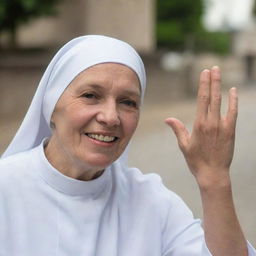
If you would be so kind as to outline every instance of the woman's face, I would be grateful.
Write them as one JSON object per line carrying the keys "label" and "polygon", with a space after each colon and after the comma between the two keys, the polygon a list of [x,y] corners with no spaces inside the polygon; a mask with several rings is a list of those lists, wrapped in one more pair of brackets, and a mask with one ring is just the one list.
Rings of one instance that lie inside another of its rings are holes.
{"label": "woman's face", "polygon": [[91,170],[99,171],[105,168],[118,158],[124,150],[135,130],[139,119],[140,95],[141,95],[139,81],[134,71],[124,65],[111,63],[105,63],[96,65],[84,71],[76,77],[66,89],[56,104],[51,120],[53,127],[53,132],[49,144],[48,154],[53,162],[54,167],[62,169],[64,168],[74,169],[78,168],[84,171]]}

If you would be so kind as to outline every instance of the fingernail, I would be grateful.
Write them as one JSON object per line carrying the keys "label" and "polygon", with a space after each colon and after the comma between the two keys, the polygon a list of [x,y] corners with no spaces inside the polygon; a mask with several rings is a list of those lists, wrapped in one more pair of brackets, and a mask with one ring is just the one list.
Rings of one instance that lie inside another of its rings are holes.
{"label": "fingernail", "polygon": [[219,66],[216,65],[211,68],[213,69],[219,69]]}
{"label": "fingernail", "polygon": [[209,69],[205,69],[201,72],[210,72],[210,70]]}

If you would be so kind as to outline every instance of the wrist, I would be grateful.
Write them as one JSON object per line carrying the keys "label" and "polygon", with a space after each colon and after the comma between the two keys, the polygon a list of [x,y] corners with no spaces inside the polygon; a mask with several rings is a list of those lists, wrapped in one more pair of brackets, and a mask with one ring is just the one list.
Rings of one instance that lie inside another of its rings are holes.
{"label": "wrist", "polygon": [[201,191],[202,190],[212,190],[227,188],[231,187],[231,180],[229,172],[229,170],[223,170],[217,169],[219,170],[205,170],[201,172],[196,176],[196,180]]}

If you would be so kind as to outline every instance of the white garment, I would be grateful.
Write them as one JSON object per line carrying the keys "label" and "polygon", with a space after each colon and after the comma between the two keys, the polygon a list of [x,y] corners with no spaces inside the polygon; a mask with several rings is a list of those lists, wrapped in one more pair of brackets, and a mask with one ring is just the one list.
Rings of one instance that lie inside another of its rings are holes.
{"label": "white garment", "polygon": [[[199,220],[194,219],[192,213],[178,196],[164,187],[159,176],[154,174],[144,175],[138,170],[134,168],[123,168],[118,161],[106,169],[102,176],[92,181],[81,181],[65,176],[52,167],[44,155],[43,144],[32,150],[14,155],[1,160],[0,167],[0,256],[132,256],[207,256],[211,255],[205,245],[203,233]],[[255,251],[249,244],[250,256],[256,256]]]}

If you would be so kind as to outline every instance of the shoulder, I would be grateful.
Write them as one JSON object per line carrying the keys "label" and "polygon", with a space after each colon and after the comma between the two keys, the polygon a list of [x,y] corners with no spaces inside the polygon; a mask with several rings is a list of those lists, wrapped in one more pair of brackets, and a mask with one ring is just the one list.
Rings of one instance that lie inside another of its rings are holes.
{"label": "shoulder", "polygon": [[184,201],[174,192],[170,190],[164,185],[160,176],[154,173],[150,174],[143,174],[138,168],[118,168],[115,172],[114,182],[116,187],[116,194],[118,198],[120,207],[121,209],[125,209],[125,212],[129,212],[129,216],[131,215],[135,219],[141,219],[143,216],[143,221],[147,222],[157,230],[161,232],[166,229],[173,231],[172,227],[176,227],[180,230],[189,223],[193,222],[193,215],[191,211]]}
{"label": "shoulder", "polygon": [[119,179],[118,181],[120,189],[126,193],[128,198],[135,198],[149,205],[153,205],[154,207],[158,207],[165,208],[167,212],[169,207],[175,206],[183,202],[183,201],[177,194],[170,190],[164,185],[161,177],[157,173],[143,174],[138,168],[128,168],[126,167],[123,171],[119,173]]}
{"label": "shoulder", "polygon": [[15,177],[24,176],[24,172],[26,172],[30,170],[33,162],[35,158],[34,153],[35,155],[35,148],[31,150],[19,153],[0,159],[0,182],[5,180],[9,178],[10,179],[14,179]]}

